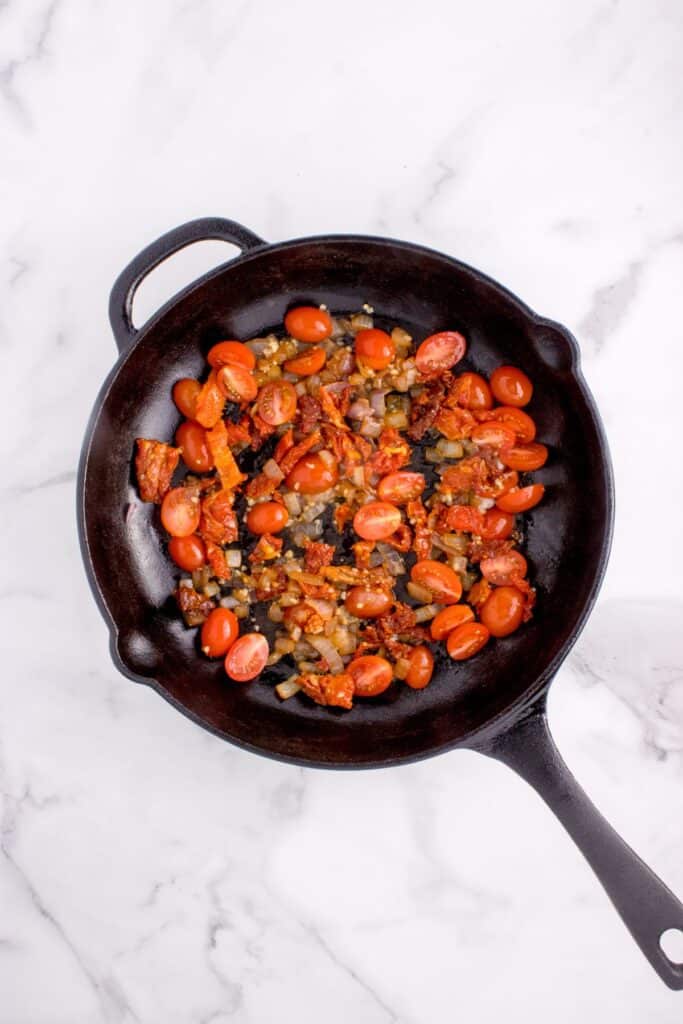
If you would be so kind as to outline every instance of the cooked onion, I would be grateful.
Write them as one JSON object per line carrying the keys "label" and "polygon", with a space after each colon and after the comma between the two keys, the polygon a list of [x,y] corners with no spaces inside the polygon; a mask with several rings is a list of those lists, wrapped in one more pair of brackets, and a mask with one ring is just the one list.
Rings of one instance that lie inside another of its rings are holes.
{"label": "cooked onion", "polygon": [[278,483],[284,479],[284,475],[275,460],[271,458],[272,459],[267,460],[263,467],[263,471],[264,475]]}
{"label": "cooked onion", "polygon": [[428,604],[416,609],[415,612],[415,618],[417,623],[421,623],[433,619],[443,607],[442,605],[434,604]]}
{"label": "cooked onion", "polygon": [[414,600],[426,604],[431,602],[433,597],[433,592],[421,584],[410,581],[406,585],[406,589],[409,594]]}
{"label": "cooked onion", "polygon": [[362,436],[374,438],[379,436],[382,430],[382,423],[374,418],[369,417],[363,421],[359,431]]}
{"label": "cooked onion", "polygon": [[450,440],[443,438],[437,442],[435,447],[437,452],[439,452],[442,458],[461,458],[463,455],[463,445],[460,441]]}
{"label": "cooked onion", "polygon": [[300,684],[296,681],[296,675],[274,686],[275,687],[275,691],[281,699],[285,700],[296,694],[301,688]]}
{"label": "cooked onion", "polygon": [[365,329],[371,329],[374,323],[373,318],[367,314],[359,313],[360,314],[354,314],[351,318],[350,325],[352,333]]}
{"label": "cooked onion", "polygon": [[295,491],[286,491],[283,497],[285,506],[291,518],[295,518],[299,516],[302,508],[300,496]]}
{"label": "cooked onion", "polygon": [[361,420],[373,414],[370,404],[367,399],[363,398],[354,402],[349,408],[348,413],[348,418]]}
{"label": "cooked onion", "polygon": [[386,426],[399,430],[404,429],[408,426],[409,422],[405,412],[398,410],[386,414],[384,418],[384,422]]}
{"label": "cooked onion", "polygon": [[242,563],[242,552],[237,549],[228,549],[226,552],[226,564],[232,569],[236,569],[240,567]]}
{"label": "cooked onion", "polygon": [[336,609],[336,605],[329,601],[308,597],[306,599],[306,603],[315,609],[322,618],[328,620],[332,618]]}
{"label": "cooked onion", "polygon": [[376,390],[370,393],[370,403],[375,414],[379,417],[383,417],[386,411],[385,392],[380,390]]}
{"label": "cooked onion", "polygon": [[317,650],[322,657],[325,658],[328,663],[331,673],[335,674],[343,671],[343,662],[335,646],[326,637],[310,634],[306,634],[305,638],[308,643]]}
{"label": "cooked onion", "polygon": [[233,609],[237,607],[239,603],[236,598],[232,596],[228,596],[220,599],[219,603],[223,608]]}
{"label": "cooked onion", "polygon": [[403,658],[398,658],[394,667],[394,674],[396,678],[403,680],[406,678],[410,668],[410,660]]}

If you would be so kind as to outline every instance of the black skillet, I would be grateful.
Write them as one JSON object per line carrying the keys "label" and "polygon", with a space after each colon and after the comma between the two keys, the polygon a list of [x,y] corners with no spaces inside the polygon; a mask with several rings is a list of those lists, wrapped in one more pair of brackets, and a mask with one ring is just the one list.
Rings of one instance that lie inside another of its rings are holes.
{"label": "black skillet", "polygon": [[[683,965],[669,960],[659,943],[667,929],[683,929],[683,906],[610,827],[587,798],[560,757],[547,727],[546,700],[550,683],[587,620],[604,573],[611,540],[614,492],[609,456],[598,413],[581,374],[577,344],[567,329],[535,314],[504,287],[454,259],[416,245],[379,238],[344,235],[316,237],[270,245],[233,221],[209,217],[177,227],[139,254],[118,278],[111,293],[110,318],[120,355],[97,399],[83,446],[78,483],[78,517],[83,555],[93,591],[110,629],[112,659],[125,676],[150,685],[195,722],[250,751],[298,764],[328,768],[388,767],[464,746],[505,762],[537,790],[579,846],[647,959],[669,988],[683,989]],[[538,475],[548,488],[542,505],[527,516],[525,550],[539,594],[535,618],[513,636],[492,643],[471,662],[440,661],[430,688],[418,692],[394,684],[385,695],[346,712],[320,708],[299,695],[281,704],[266,680],[244,686],[227,683],[220,665],[197,656],[194,631],[185,629],[169,600],[176,574],[165,552],[155,507],[139,502],[130,472],[135,437],[171,439],[178,420],[170,395],[175,379],[201,373],[207,348],[220,337],[250,338],[280,325],[289,305],[324,302],[333,311],[351,311],[366,301],[391,322],[405,326],[418,340],[440,329],[460,329],[469,340],[465,367],[487,374],[501,362],[522,366],[536,384],[530,411],[552,456]],[[133,293],[149,271],[179,249],[203,239],[220,239],[238,246],[242,255],[199,279],[174,298],[139,331],[131,325]]]}

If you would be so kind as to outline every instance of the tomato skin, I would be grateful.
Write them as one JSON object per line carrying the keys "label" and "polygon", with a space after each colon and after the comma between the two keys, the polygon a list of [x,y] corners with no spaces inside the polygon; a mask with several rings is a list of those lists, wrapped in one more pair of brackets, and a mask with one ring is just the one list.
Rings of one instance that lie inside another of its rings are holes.
{"label": "tomato skin", "polygon": [[516,407],[522,407],[527,405],[531,399],[533,391],[533,386],[529,378],[522,371],[515,367],[506,365],[497,368],[490,377],[490,386],[495,398],[504,405]]}
{"label": "tomato skin", "polygon": [[227,399],[237,402],[249,402],[256,398],[258,387],[252,371],[241,363],[229,362],[220,366],[216,372],[216,381],[221,392]]}
{"label": "tomato skin", "polygon": [[505,470],[497,479],[497,484],[494,496],[499,497],[505,495],[518,486],[519,474],[513,470]]}
{"label": "tomato skin", "polygon": [[189,419],[194,419],[196,408],[196,403],[201,387],[200,382],[192,378],[182,378],[175,383],[172,390],[172,394],[173,400],[182,415]]}
{"label": "tomato skin", "polygon": [[483,539],[488,540],[503,540],[508,538],[514,529],[515,523],[515,519],[513,515],[504,512],[497,508],[488,509],[484,516],[484,524],[480,534]]}
{"label": "tomato skin", "polygon": [[436,641],[442,640],[454,629],[461,625],[474,620],[474,613],[470,605],[466,604],[451,604],[438,613],[431,622],[430,631],[432,638]]}
{"label": "tomato skin", "polygon": [[268,533],[273,534],[280,532],[288,523],[289,515],[285,506],[275,501],[258,502],[250,508],[246,516],[246,524],[251,533],[259,535]]}
{"label": "tomato skin", "polygon": [[493,592],[480,608],[480,619],[494,637],[504,637],[514,632],[520,625],[522,621],[524,608],[524,597],[514,586],[504,585],[495,588]]}
{"label": "tomato skin", "polygon": [[351,675],[354,685],[354,696],[363,697],[374,697],[385,691],[391,683],[393,678],[393,670],[391,664],[384,658],[374,655],[365,655],[351,661],[348,665],[346,671]]}
{"label": "tomato skin", "polygon": [[493,400],[488,383],[481,375],[467,371],[457,377],[451,390],[460,406],[470,410],[479,409],[487,410],[492,408]]}
{"label": "tomato skin", "polygon": [[405,680],[406,684],[413,689],[424,689],[430,682],[433,674],[434,660],[433,656],[429,648],[424,645],[415,646],[409,658],[410,665]]}
{"label": "tomato skin", "polygon": [[511,406],[500,406],[490,411],[490,416],[495,420],[503,423],[512,428],[515,432],[517,441],[522,444],[527,444],[535,439],[536,433],[536,426],[534,420],[526,413],[521,409]]}
{"label": "tomato skin", "polygon": [[389,366],[395,355],[395,344],[390,335],[383,331],[375,328],[361,330],[356,333],[354,347],[356,356],[365,366],[378,370],[384,369]]}
{"label": "tomato skin", "polygon": [[450,369],[462,359],[466,350],[466,341],[462,334],[452,331],[444,331],[431,335],[420,344],[415,355],[415,362],[418,370],[423,374],[437,373]]}
{"label": "tomato skin", "polygon": [[206,553],[203,540],[195,533],[184,537],[172,537],[168,544],[168,551],[171,558],[178,567],[186,571],[192,572],[202,567],[206,561]]}
{"label": "tomato skin", "polygon": [[371,501],[359,509],[356,513],[353,520],[353,526],[356,533],[365,540],[385,540],[393,534],[401,523],[401,514],[399,509],[391,503],[382,501]]}
{"label": "tomato skin", "polygon": [[478,622],[468,622],[459,626],[448,634],[447,643],[448,653],[452,659],[458,661],[465,660],[477,654],[488,642],[490,634],[486,626]]}
{"label": "tomato skin", "polygon": [[284,362],[283,367],[287,372],[295,374],[299,376],[310,376],[319,372],[325,364],[327,357],[323,348],[314,348],[306,352]]}
{"label": "tomato skin", "polygon": [[425,587],[433,593],[436,602],[446,604],[454,604],[458,602],[462,593],[462,584],[460,578],[455,571],[443,563],[429,559],[417,561],[413,566],[410,573],[412,581]]}
{"label": "tomato skin", "polygon": [[285,316],[284,323],[288,334],[300,342],[309,343],[316,343],[324,340],[330,336],[332,329],[332,319],[327,311],[313,306],[300,306],[289,310]]}
{"label": "tomato skin", "polygon": [[215,658],[224,656],[237,639],[239,632],[238,620],[233,612],[227,608],[219,607],[211,611],[202,626],[200,644],[202,652],[208,657]]}
{"label": "tomato skin", "polygon": [[347,611],[358,618],[376,618],[388,612],[393,602],[391,594],[386,591],[373,590],[359,585],[351,588],[348,592],[344,603]]}
{"label": "tomato skin", "polygon": [[516,446],[500,453],[500,459],[508,468],[523,472],[530,472],[540,468],[546,463],[548,456],[548,449],[542,444],[534,442],[525,445]]}
{"label": "tomato skin", "polygon": [[243,635],[236,640],[229,649],[225,659],[225,671],[230,678],[238,682],[247,682],[259,675],[265,666],[269,655],[268,641],[261,633],[250,633]]}
{"label": "tomato skin", "polygon": [[293,421],[297,407],[297,393],[292,383],[287,381],[271,381],[262,386],[258,393],[257,405],[258,413],[265,422],[272,426],[278,426]]}
{"label": "tomato skin", "polygon": [[545,487],[541,484],[534,484],[521,488],[515,487],[503,494],[496,502],[496,507],[508,513],[518,514],[529,510],[539,504],[543,497],[545,492]]}
{"label": "tomato skin", "polygon": [[208,445],[205,429],[195,422],[187,420],[178,427],[175,437],[176,445],[182,448],[182,458],[188,468],[192,471],[202,473],[210,471],[214,466],[214,461]]}
{"label": "tomato skin", "polygon": [[380,500],[400,505],[416,499],[423,493],[426,485],[425,477],[422,473],[407,471],[397,471],[384,476],[378,484],[377,492]]}
{"label": "tomato skin", "polygon": [[216,343],[208,352],[207,360],[210,365],[217,369],[229,363],[237,363],[252,371],[256,365],[256,358],[253,352],[243,343],[233,340],[227,340]]}
{"label": "tomato skin", "polygon": [[472,431],[471,435],[471,440],[479,445],[504,449],[510,448],[514,446],[516,442],[516,435],[514,429],[503,422],[489,421],[477,425]]}
{"label": "tomato skin", "polygon": [[305,455],[296,463],[287,476],[285,482],[288,488],[302,494],[317,494],[328,490],[336,484],[339,477],[337,462],[329,451],[315,453],[309,453]]}
{"label": "tomato skin", "polygon": [[511,550],[488,558],[482,559],[479,566],[483,576],[491,583],[498,586],[511,584],[515,579],[523,579],[527,573],[527,561],[521,553],[515,550]]}
{"label": "tomato skin", "polygon": [[163,500],[161,507],[161,520],[164,527],[169,534],[174,537],[186,537],[195,533],[199,525],[200,517],[200,505],[199,498],[187,488],[181,486],[169,490]]}

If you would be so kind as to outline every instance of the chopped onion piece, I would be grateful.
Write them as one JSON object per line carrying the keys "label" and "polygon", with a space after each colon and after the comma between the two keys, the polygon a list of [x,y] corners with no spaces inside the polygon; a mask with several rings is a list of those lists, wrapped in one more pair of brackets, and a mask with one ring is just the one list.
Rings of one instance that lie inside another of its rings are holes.
{"label": "chopped onion piece", "polygon": [[434,447],[429,447],[425,449],[424,454],[425,459],[427,462],[437,464],[441,462],[442,456],[438,450]]}
{"label": "chopped onion piece", "polygon": [[236,608],[240,604],[234,596],[223,597],[219,602],[220,606],[225,608],[232,609]]}
{"label": "chopped onion piece", "polygon": [[369,417],[363,421],[359,431],[362,436],[374,438],[379,437],[384,425],[373,417]]}
{"label": "chopped onion piece", "polygon": [[275,640],[274,647],[282,655],[291,653],[295,650],[296,644],[290,637],[280,637]]}
{"label": "chopped onion piece", "polygon": [[421,623],[433,619],[443,607],[443,605],[433,604],[427,604],[415,610],[416,623]]}
{"label": "chopped onion piece", "polygon": [[295,695],[301,688],[300,684],[296,682],[296,676],[288,679],[280,683],[275,686],[275,691],[282,700],[285,700]]}
{"label": "chopped onion piece", "polygon": [[393,428],[399,430],[407,428],[409,422],[405,412],[398,410],[386,414],[384,418],[384,422],[387,427]]}
{"label": "chopped onion piece", "polygon": [[283,621],[284,615],[282,608],[279,603],[272,603],[269,608],[268,613],[268,618],[275,623],[279,623]]}
{"label": "chopped onion piece", "polygon": [[288,491],[283,496],[285,506],[291,518],[295,518],[300,515],[302,507],[300,497],[296,492]]}
{"label": "chopped onion piece", "polygon": [[305,638],[308,643],[317,650],[320,655],[328,662],[330,672],[333,674],[339,673],[343,671],[343,663],[337,650],[330,640],[325,637],[311,634],[306,634]]}
{"label": "chopped onion piece", "polygon": [[284,479],[284,475],[276,461],[272,459],[267,460],[263,467],[263,472],[266,477],[273,480],[277,483]]}
{"label": "chopped onion piece", "polygon": [[228,549],[226,552],[226,564],[232,569],[236,569],[240,567],[242,563],[242,552],[237,549]]}
{"label": "chopped onion piece", "polygon": [[203,589],[203,594],[208,597],[214,597],[220,592],[220,588],[216,582],[212,581],[208,582]]}
{"label": "chopped onion piece", "polygon": [[399,658],[396,662],[394,668],[394,673],[395,677],[401,680],[405,679],[410,669],[410,660],[403,658]]}
{"label": "chopped onion piece", "polygon": [[461,458],[463,455],[463,445],[460,441],[441,438],[436,445],[436,451],[438,451],[443,458]]}
{"label": "chopped onion piece", "polygon": [[306,597],[306,603],[315,609],[322,618],[326,620],[332,619],[336,609],[336,605],[329,601],[310,597]]}
{"label": "chopped onion piece", "polygon": [[351,331],[355,333],[355,332],[366,329],[372,329],[374,322],[372,317],[366,314],[359,313],[353,315],[351,318],[350,325]]}
{"label": "chopped onion piece", "polygon": [[413,599],[424,604],[430,603],[433,598],[433,592],[421,584],[410,581],[406,585],[406,590]]}
{"label": "chopped onion piece", "polygon": [[367,399],[363,398],[357,400],[350,406],[347,414],[349,418],[361,420],[373,414],[370,404]]}
{"label": "chopped onion piece", "polygon": [[379,417],[383,417],[386,411],[385,392],[380,390],[377,390],[370,393],[370,404],[375,414]]}

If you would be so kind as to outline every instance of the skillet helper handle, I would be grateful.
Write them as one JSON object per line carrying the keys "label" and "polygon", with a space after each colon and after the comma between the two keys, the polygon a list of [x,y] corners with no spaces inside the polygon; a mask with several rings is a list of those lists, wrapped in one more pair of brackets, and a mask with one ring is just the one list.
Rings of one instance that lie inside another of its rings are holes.
{"label": "skillet helper handle", "polygon": [[683,905],[666,886],[618,835],[593,805],[563,761],[549,730],[544,700],[506,733],[479,747],[480,751],[505,763],[533,787],[556,815],[591,866],[639,947],[666,985],[675,990],[683,990],[683,965],[670,960],[660,946],[660,937],[669,929],[683,930]]}
{"label": "skillet helper handle", "polygon": [[207,217],[190,221],[171,230],[141,251],[124,269],[114,283],[110,296],[109,307],[109,318],[118,348],[121,353],[128,349],[137,335],[137,331],[132,322],[132,305],[135,293],[141,282],[153,269],[170,256],[189,245],[199,241],[212,240],[221,240],[238,246],[243,253],[266,243],[249,229],[234,221],[215,217]]}

